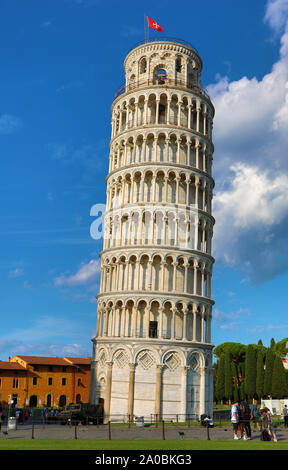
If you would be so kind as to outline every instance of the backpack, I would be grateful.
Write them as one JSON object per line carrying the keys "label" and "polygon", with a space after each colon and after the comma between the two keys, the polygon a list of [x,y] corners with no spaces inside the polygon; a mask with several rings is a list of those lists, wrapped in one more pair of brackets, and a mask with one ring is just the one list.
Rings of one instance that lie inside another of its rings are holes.
{"label": "backpack", "polygon": [[260,440],[263,441],[271,441],[271,438],[267,430],[268,429],[264,429],[261,433]]}

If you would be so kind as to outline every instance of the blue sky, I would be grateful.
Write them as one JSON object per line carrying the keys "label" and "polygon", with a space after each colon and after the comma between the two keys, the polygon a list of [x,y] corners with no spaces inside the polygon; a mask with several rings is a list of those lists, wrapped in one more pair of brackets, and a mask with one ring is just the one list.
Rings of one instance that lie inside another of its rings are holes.
{"label": "blue sky", "polygon": [[196,47],[205,63],[201,82],[209,91],[216,108],[214,131],[214,175],[216,183],[213,203],[215,218],[213,297],[215,301],[212,336],[215,346],[227,340],[253,344],[260,338],[267,346],[272,336],[277,341],[288,336],[286,297],[288,274],[288,255],[287,240],[288,218],[287,128],[288,124],[288,0],[230,2],[207,0],[204,7],[198,3],[184,0],[178,9],[173,1],[139,2],[103,0],[2,0],[0,10],[1,73],[0,78],[0,147],[1,163],[0,186],[0,239],[1,243],[0,284],[1,333],[0,340],[0,360],[16,354],[45,355],[90,355],[96,327],[96,296],[99,285],[99,255],[103,240],[93,240],[90,235],[91,206],[106,201],[105,179],[108,169],[110,129],[110,109],[115,91],[124,81],[123,62],[127,51],[144,37],[144,13],[159,22],[165,29],[164,35],[185,39]]}

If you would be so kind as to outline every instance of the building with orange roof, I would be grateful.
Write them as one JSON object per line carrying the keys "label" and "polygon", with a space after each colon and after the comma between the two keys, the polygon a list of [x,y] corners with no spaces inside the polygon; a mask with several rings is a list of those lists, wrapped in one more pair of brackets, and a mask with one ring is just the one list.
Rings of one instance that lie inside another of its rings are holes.
{"label": "building with orange roof", "polygon": [[74,403],[87,403],[89,396],[90,368],[91,358],[83,358],[67,357],[66,358],[33,356],[17,355],[12,358],[9,358],[7,362],[0,361],[0,402],[4,403],[8,403],[9,399],[13,399],[15,405],[19,407],[41,407],[45,406],[52,407],[62,407]]}

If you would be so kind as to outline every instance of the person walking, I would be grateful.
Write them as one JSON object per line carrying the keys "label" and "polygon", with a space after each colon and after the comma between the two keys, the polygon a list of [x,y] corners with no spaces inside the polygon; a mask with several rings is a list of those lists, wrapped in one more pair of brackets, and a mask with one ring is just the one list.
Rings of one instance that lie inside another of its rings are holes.
{"label": "person walking", "polygon": [[255,432],[257,428],[261,431],[262,429],[261,422],[259,414],[258,405],[258,403],[256,399],[253,399],[253,402],[251,406],[251,414],[250,418],[254,425],[254,430]]}
{"label": "person walking", "polygon": [[244,440],[250,440],[251,438],[251,432],[250,419],[251,411],[248,402],[245,400],[243,400],[242,403],[241,415],[242,415],[243,428]]}
{"label": "person walking", "polygon": [[271,438],[273,437],[274,442],[277,442],[277,438],[273,424],[273,420],[272,415],[269,409],[268,408],[264,408],[264,426],[267,430]]}
{"label": "person walking", "polygon": [[288,410],[287,405],[284,405],[283,411],[284,421],[284,427],[287,428],[288,428]]}
{"label": "person walking", "polygon": [[238,433],[239,417],[238,408],[239,404],[237,400],[236,402],[232,404],[231,411],[231,421],[233,429],[234,440],[239,440]]}

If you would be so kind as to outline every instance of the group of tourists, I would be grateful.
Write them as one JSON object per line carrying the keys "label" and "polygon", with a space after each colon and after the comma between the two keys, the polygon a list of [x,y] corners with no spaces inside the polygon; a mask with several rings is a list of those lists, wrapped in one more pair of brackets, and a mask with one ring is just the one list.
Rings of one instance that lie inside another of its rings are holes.
{"label": "group of tourists", "polygon": [[246,440],[251,440],[251,421],[254,425],[254,430],[259,429],[261,432],[261,440],[273,440],[277,443],[277,438],[274,426],[273,425],[273,420],[271,411],[266,407],[260,410],[258,409],[257,400],[253,400],[253,403],[250,408],[248,401],[244,400],[239,403],[238,401],[232,404],[231,413],[231,421],[233,428],[234,439],[237,440],[241,439]]}
{"label": "group of tourists", "polygon": [[59,412],[59,410],[57,409],[52,409],[54,408],[49,409],[45,407],[44,407],[41,413],[42,417],[43,415],[44,423],[48,423],[54,421],[55,421],[56,423]]}

